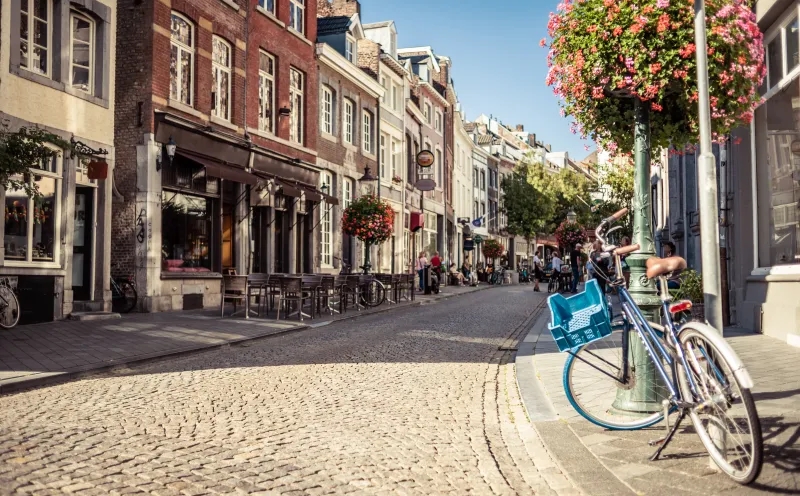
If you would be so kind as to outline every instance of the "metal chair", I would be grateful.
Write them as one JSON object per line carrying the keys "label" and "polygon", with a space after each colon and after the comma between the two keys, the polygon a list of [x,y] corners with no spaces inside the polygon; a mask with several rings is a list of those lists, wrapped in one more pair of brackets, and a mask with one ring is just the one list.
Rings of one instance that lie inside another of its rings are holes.
{"label": "metal chair", "polygon": [[345,302],[345,310],[349,305],[351,296],[353,303],[358,311],[365,307],[361,304],[362,284],[361,281],[361,276],[357,275],[346,276],[345,283],[343,287],[343,295]]}
{"label": "metal chair", "polygon": [[396,279],[395,275],[391,274],[375,274],[375,278],[383,285],[386,291],[386,299],[387,303],[392,304],[397,304],[397,294],[396,296],[397,288]]}
{"label": "metal chair", "polygon": [[224,313],[225,301],[233,301],[234,311],[231,316],[237,315],[237,303],[242,303],[245,308],[245,318],[249,317],[248,293],[248,276],[228,275],[224,275],[221,298],[221,317],[224,317]]}
{"label": "metal chair", "polygon": [[[304,301],[314,297],[303,289],[303,281],[302,276],[285,276],[280,278],[280,294],[276,296],[278,297],[277,320],[280,320],[280,312],[282,304],[286,304],[287,318],[298,315],[301,322],[304,316],[312,318],[312,315],[306,314],[302,311]],[[298,306],[297,311],[288,315],[289,308],[287,303],[296,302]]]}
{"label": "metal chair", "polygon": [[268,274],[255,273],[248,275],[248,290],[247,294],[248,302],[252,300],[252,298],[257,298],[257,306],[256,313],[258,317],[261,317],[261,309],[262,305],[266,306],[266,298],[268,290],[269,276]]}
{"label": "metal chair", "polygon": [[[341,285],[336,285],[336,277],[333,275],[323,275],[320,289],[317,296],[317,307],[320,314],[323,307],[327,309],[330,315],[336,313],[341,314],[343,310],[342,306]],[[337,303],[340,310],[336,310],[335,306]]]}
{"label": "metal chair", "polygon": [[323,277],[322,275],[315,275],[305,274],[302,276],[303,282],[303,290],[306,292],[310,292],[312,296],[311,301],[311,314],[313,319],[314,312],[316,307],[318,315],[321,315],[317,303],[318,305],[319,294],[321,290]]}

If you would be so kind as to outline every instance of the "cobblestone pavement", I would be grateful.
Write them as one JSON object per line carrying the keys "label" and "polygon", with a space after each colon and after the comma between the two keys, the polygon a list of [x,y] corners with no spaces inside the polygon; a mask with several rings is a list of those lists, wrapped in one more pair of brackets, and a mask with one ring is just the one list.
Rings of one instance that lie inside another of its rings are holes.
{"label": "cobblestone pavement", "polygon": [[[542,315],[521,347],[521,352],[517,359],[517,370],[525,370],[525,360],[533,362],[533,376],[544,394],[537,396],[535,390],[528,396],[539,401],[529,411],[535,426],[566,472],[581,487],[597,487],[597,481],[604,480],[609,488],[613,485],[617,488],[607,494],[755,494],[759,493],[800,494],[800,374],[796,371],[800,360],[800,350],[770,337],[732,329],[725,331],[725,336],[746,365],[755,383],[753,393],[761,421],[765,445],[764,467],[760,476],[752,486],[739,486],[721,473],[710,469],[709,459],[690,422],[685,422],[659,461],[647,461],[654,449],[647,443],[664,435],[664,424],[634,432],[606,431],[585,421],[570,405],[563,390],[562,375],[566,354],[559,352],[546,326],[547,318]],[[523,396],[530,393],[521,385]],[[594,455],[589,462],[583,454]],[[545,401],[551,409],[541,407]],[[575,459],[581,459],[580,463],[571,463]]]}
{"label": "cobblestone pavement", "polygon": [[0,494],[152,494],[157,495],[242,494],[441,494],[573,494],[577,492],[550,458],[524,415],[514,382],[512,349],[542,309],[543,297],[516,285],[328,325],[228,348],[121,370],[64,384],[0,397]]}

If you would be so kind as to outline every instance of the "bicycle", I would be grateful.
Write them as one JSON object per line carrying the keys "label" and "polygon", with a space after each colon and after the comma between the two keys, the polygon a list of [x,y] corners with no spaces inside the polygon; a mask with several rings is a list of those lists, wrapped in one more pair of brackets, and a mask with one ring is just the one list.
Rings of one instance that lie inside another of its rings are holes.
{"label": "bicycle", "polygon": [[[607,244],[604,237],[605,229],[627,213],[626,208],[601,222],[595,233],[603,245],[603,253],[616,259],[616,269],[610,284],[617,288],[622,310],[622,325],[613,327],[608,319],[606,295],[601,294],[596,281],[589,281],[585,292],[569,298],[554,294],[548,300],[553,319],[550,328],[561,351],[569,354],[563,371],[563,383],[568,400],[580,415],[596,425],[613,430],[638,430],[666,420],[666,436],[649,444],[658,448],[649,460],[656,461],[675,435],[683,419],[688,416],[707,451],[720,469],[739,484],[749,484],[759,476],[763,458],[763,442],[760,423],[751,391],[753,382],[744,365],[719,332],[705,323],[688,321],[679,327],[672,317],[692,307],[688,300],[672,302],[666,282],[670,275],[686,268],[686,261],[679,257],[663,259],[654,257],[647,261],[647,279],[659,281],[664,326],[648,322],[626,288],[619,257],[640,250],[638,245],[619,247]],[[678,411],[678,417],[670,429],[668,415]],[[649,364],[656,371],[648,377]],[[660,408],[651,407],[661,399]]]}
{"label": "bicycle", "polygon": [[553,293],[560,292],[559,290],[561,283],[561,273],[555,270],[553,270],[550,276],[548,284],[548,293]]}
{"label": "bicycle", "polygon": [[0,280],[0,327],[6,329],[10,329],[14,327],[18,324],[20,318],[21,312],[19,301],[8,277],[2,277]]}
{"label": "bicycle", "polygon": [[110,286],[112,294],[112,308],[114,312],[121,313],[129,313],[137,304],[138,297],[134,282],[129,278],[116,278],[112,276],[110,282]]}

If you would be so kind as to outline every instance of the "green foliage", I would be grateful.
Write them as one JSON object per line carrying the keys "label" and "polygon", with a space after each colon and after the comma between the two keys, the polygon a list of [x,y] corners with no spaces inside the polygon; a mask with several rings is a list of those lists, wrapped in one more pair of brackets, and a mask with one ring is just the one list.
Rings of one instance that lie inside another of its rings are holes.
{"label": "green foliage", "polygon": [[704,295],[702,275],[694,270],[690,269],[683,272],[681,276],[681,283],[680,288],[675,292],[674,299],[686,299],[698,304],[703,303],[704,301]]}
{"label": "green foliage", "polygon": [[1,122],[0,127],[0,186],[7,190],[12,189],[25,190],[29,196],[38,196],[38,188],[25,179],[25,175],[30,173],[32,169],[40,168],[41,164],[50,160],[62,152],[46,146],[50,144],[62,149],[70,149],[71,145],[57,136],[42,129],[21,127],[18,131],[10,131],[8,122]]}
{"label": "green foliage", "polygon": [[548,219],[552,217],[554,209],[554,199],[551,192],[549,175],[544,169],[540,162],[524,161],[518,164],[513,173],[502,178],[501,189],[503,193],[501,201],[501,208],[507,219],[508,230],[510,234],[532,240],[537,234],[545,231]]}
{"label": "green foliage", "polygon": [[[634,173],[635,169],[630,159],[622,160],[618,159],[613,162],[605,165],[600,170],[602,188],[605,196],[604,201],[598,208],[598,221],[624,208],[632,209],[632,201],[634,194]],[[632,232],[632,215],[628,215],[619,221],[623,228],[620,236],[630,236]]]}

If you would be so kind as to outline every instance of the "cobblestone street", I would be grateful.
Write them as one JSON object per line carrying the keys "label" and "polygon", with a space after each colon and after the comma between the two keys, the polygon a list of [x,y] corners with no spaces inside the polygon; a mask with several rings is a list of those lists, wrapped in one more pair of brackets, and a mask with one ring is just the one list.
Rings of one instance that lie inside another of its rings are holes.
{"label": "cobblestone street", "polygon": [[534,431],[514,419],[525,419],[514,383],[512,350],[542,310],[543,297],[534,294],[529,286],[496,289],[329,325],[182,358],[175,358],[0,398],[0,493],[50,494],[73,492],[81,494],[319,494],[356,492],[374,494],[512,494],[516,493],[569,494],[575,491],[545,452]]}

